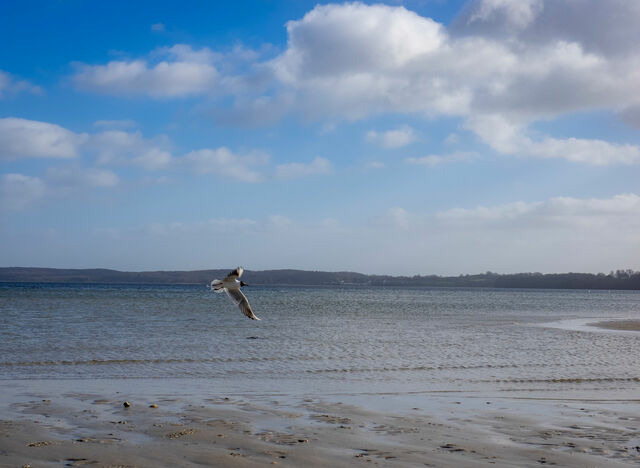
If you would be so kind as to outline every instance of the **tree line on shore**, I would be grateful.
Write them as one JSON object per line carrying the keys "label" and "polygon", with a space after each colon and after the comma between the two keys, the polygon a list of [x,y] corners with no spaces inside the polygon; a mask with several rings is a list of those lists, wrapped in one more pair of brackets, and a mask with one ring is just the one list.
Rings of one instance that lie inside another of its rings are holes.
{"label": "tree line on shore", "polygon": [[[552,274],[534,273],[500,274],[488,271],[480,274],[452,276],[424,275],[409,276],[369,275],[352,272],[332,272],[283,269],[258,271],[245,270],[243,278],[247,283],[258,285],[273,285],[326,286],[349,285],[372,286],[449,287],[570,289],[640,290],[640,272],[629,270],[619,270],[608,273],[556,273]],[[232,268],[190,271],[162,271],[128,272],[106,269],[67,269],[7,267],[0,269],[0,282],[82,283],[121,284],[209,284],[212,279],[224,277]]]}

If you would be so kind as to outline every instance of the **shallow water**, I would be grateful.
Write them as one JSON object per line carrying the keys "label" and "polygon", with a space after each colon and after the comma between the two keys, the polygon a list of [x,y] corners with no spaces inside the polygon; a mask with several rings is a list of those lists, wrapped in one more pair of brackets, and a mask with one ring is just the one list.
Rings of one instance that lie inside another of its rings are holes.
{"label": "shallow water", "polygon": [[484,391],[516,396],[551,391],[587,391],[605,395],[614,392],[628,393],[640,387],[640,333],[602,330],[584,325],[604,319],[640,319],[640,292],[545,290],[320,288],[248,287],[245,292],[261,322],[247,320],[224,295],[213,294],[203,286],[133,286],[17,284],[0,286],[0,381],[92,380],[133,379],[197,382],[226,391],[285,392],[309,393],[326,392],[382,393],[389,392]]}

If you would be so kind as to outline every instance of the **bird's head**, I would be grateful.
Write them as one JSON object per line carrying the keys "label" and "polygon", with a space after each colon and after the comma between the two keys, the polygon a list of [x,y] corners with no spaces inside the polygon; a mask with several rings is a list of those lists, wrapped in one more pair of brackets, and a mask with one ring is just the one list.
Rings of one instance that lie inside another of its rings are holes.
{"label": "bird's head", "polygon": [[240,287],[243,287],[249,285],[243,281],[240,282]]}

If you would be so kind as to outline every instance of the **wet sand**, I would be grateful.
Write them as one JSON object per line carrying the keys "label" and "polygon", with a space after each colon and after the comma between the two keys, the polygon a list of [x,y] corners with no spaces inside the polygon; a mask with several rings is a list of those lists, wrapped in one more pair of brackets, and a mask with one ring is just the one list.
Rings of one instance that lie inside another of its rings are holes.
{"label": "wet sand", "polygon": [[615,321],[603,321],[595,323],[589,324],[592,326],[605,329],[625,331],[640,331],[640,320],[617,320]]}
{"label": "wet sand", "polygon": [[[612,400],[557,398],[510,397],[501,399],[455,394],[379,395],[324,398],[318,397],[259,397],[219,396],[199,399],[175,395],[149,396],[107,392],[103,394],[70,392],[49,395],[41,389],[28,395],[24,394],[0,412],[0,466],[91,466],[132,467],[209,466],[249,467],[272,465],[296,467],[419,466],[456,467],[498,466],[636,466],[640,461],[640,406],[637,401],[621,399]],[[132,406],[124,408],[125,397]]]}

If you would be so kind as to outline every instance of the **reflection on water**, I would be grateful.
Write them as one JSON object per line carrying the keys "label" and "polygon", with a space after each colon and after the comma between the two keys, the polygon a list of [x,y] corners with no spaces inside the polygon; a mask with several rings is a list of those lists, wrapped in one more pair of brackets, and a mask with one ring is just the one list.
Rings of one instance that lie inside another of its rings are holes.
{"label": "reflection on water", "polygon": [[[247,320],[225,296],[211,294],[204,286],[80,286],[24,284],[0,286],[0,379],[60,379],[133,378],[210,379],[215,385],[250,385],[276,389],[283,381],[305,391],[320,388],[368,390],[420,391],[485,389],[516,392],[577,388],[600,390],[637,388],[640,380],[640,333],[603,331],[580,325],[604,319],[640,318],[640,294],[636,292],[589,292],[583,291],[335,288],[292,288],[250,287],[246,293],[261,322]],[[546,326],[555,321],[563,326]]]}

